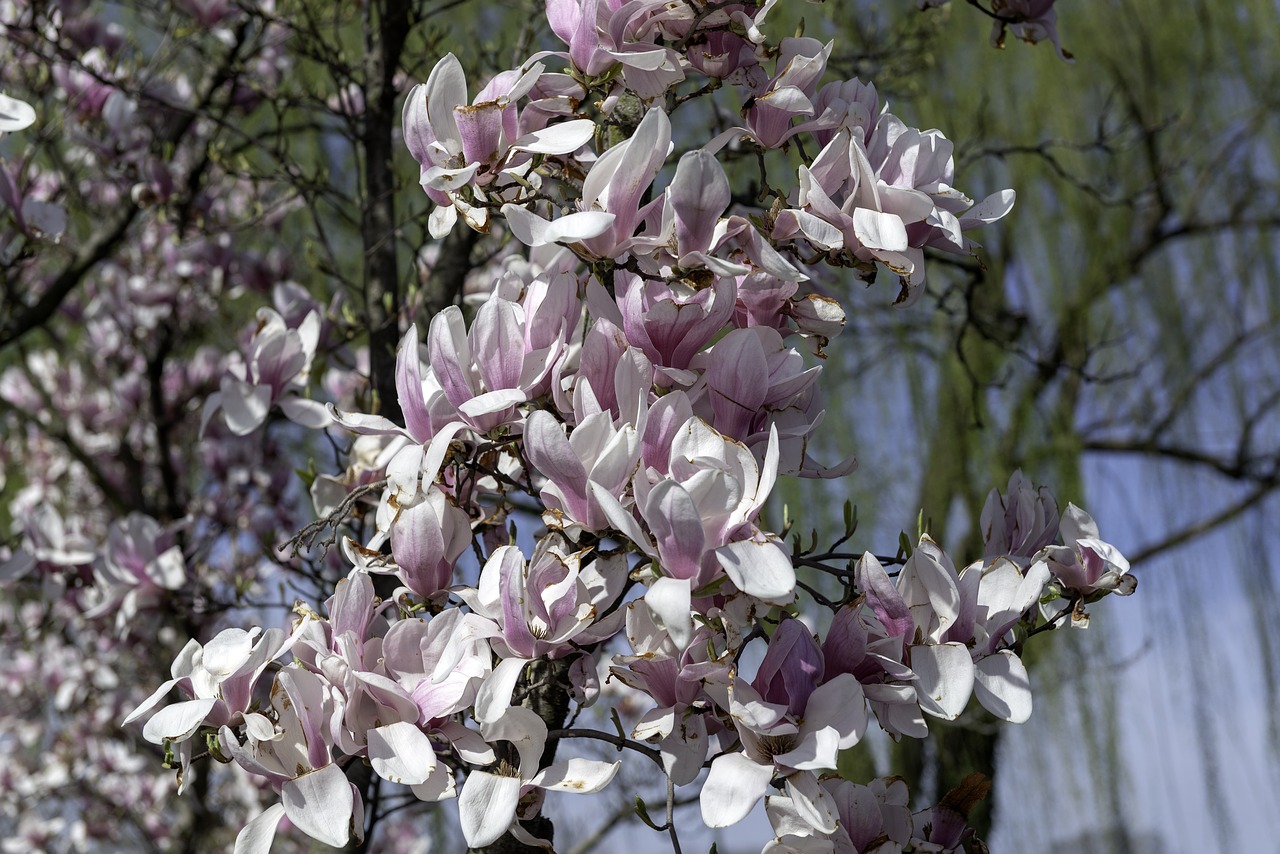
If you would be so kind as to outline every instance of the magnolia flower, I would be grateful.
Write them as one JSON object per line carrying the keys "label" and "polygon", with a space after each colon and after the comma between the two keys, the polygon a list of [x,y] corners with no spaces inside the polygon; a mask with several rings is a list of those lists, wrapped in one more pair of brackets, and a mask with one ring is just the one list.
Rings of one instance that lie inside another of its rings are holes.
{"label": "magnolia flower", "polygon": [[475,103],[467,104],[467,84],[461,64],[451,52],[435,65],[426,83],[414,86],[404,104],[402,121],[406,145],[422,167],[421,184],[438,206],[428,223],[433,237],[439,238],[451,231],[459,213],[474,230],[488,232],[488,208],[477,203],[490,185],[499,189],[511,179],[506,176],[527,174],[534,155],[561,155],[571,153],[590,141],[595,124],[588,120],[571,120],[522,134],[516,102],[531,90],[544,69],[538,62],[525,71],[508,71],[495,77],[477,96]]}
{"label": "magnolia flower", "polygon": [[1056,26],[1055,0],[992,0],[992,13],[995,19],[989,38],[993,46],[1003,48],[1006,26],[1018,37],[1031,45],[1046,39],[1052,43],[1060,59],[1069,63],[1075,62],[1072,54],[1062,48]]}
{"label": "magnolia flower", "polygon": [[682,581],[694,589],[711,582],[721,570],[738,590],[768,602],[783,604],[794,598],[795,571],[785,550],[755,525],[755,520],[776,479],[778,452],[777,433],[771,433],[762,467],[746,447],[722,436],[699,418],[691,418],[677,430],[671,440],[668,475],[651,483],[643,473],[633,480],[636,510],[646,526],[642,527],[616,498],[592,483],[588,486],[613,525],[656,563],[662,574]]}
{"label": "magnolia flower", "polygon": [[135,513],[112,524],[105,549],[98,557],[94,564],[95,594],[101,598],[85,615],[92,618],[115,611],[117,627],[122,633],[143,603],[158,599],[162,591],[179,589],[186,581],[185,559],[179,546],[173,544],[156,520],[143,514]]}
{"label": "magnolia flower", "polygon": [[1006,555],[1027,558],[1053,543],[1059,533],[1059,517],[1056,500],[1048,489],[1042,486],[1037,490],[1018,469],[1010,476],[1007,492],[1003,495],[996,489],[991,490],[980,516],[980,524],[987,557]]}
{"label": "magnolia flower", "polygon": [[1060,528],[1064,545],[1046,547],[1041,553],[1047,561],[1049,569],[1064,587],[1087,596],[1103,593],[1114,592],[1120,595],[1130,595],[1137,587],[1137,578],[1129,574],[1129,563],[1115,546],[1101,540],[1097,524],[1090,515],[1070,502],[1062,516]]}
{"label": "magnolia flower", "polygon": [[741,752],[724,753],[714,759],[700,798],[703,821],[710,827],[727,827],[743,819],[765,793],[775,774],[784,777],[786,791],[808,823],[826,834],[836,829],[835,808],[813,772],[836,767],[838,752],[857,743],[865,731],[868,720],[862,688],[853,675],[841,674],[823,683],[822,653],[807,629],[797,620],[784,620],[776,630],[755,680],[750,686],[734,680],[729,684],[724,706],[729,711],[742,746]]}
{"label": "magnolia flower", "polygon": [[654,99],[685,78],[680,56],[674,49],[636,40],[633,36],[647,17],[667,5],[666,0],[569,0],[547,0],[546,11],[552,31],[570,47],[565,56],[579,72],[588,77],[599,77],[620,62],[623,76],[629,89],[646,101]]}
{"label": "magnolia flower", "polygon": [[612,780],[621,764],[575,758],[539,768],[548,733],[547,725],[534,711],[521,707],[511,707],[495,720],[481,724],[481,736],[490,743],[507,742],[514,746],[517,757],[502,757],[491,770],[474,770],[469,774],[458,799],[462,831],[467,844],[472,848],[485,848],[509,831],[519,842],[536,847],[546,847],[546,843],[529,834],[520,824],[518,809],[523,795],[535,789],[583,794],[598,792]]}
{"label": "magnolia flower", "polygon": [[568,542],[555,532],[541,538],[528,564],[517,547],[506,545],[495,550],[483,568],[478,589],[458,592],[476,614],[492,622],[491,641],[495,651],[503,658],[481,688],[475,702],[475,717],[482,722],[496,720],[508,708],[517,682],[526,665],[540,657],[562,658],[576,650],[570,643],[585,644],[598,642],[617,633],[625,616],[621,609],[602,621],[603,612],[619,598],[626,577],[625,557],[597,555],[593,561],[583,566],[584,552],[570,552]]}
{"label": "magnolia flower", "polygon": [[586,417],[566,436],[554,417],[545,411],[536,411],[529,416],[525,430],[525,449],[530,462],[548,479],[539,492],[547,508],[543,518],[561,527],[597,532],[608,527],[608,516],[592,494],[591,484],[611,494],[622,494],[635,471],[640,451],[639,437],[633,425],[626,424],[620,429],[614,427],[611,413],[602,411]]}
{"label": "magnolia flower", "polygon": [[296,329],[288,327],[283,318],[271,308],[260,308],[257,314],[258,326],[245,359],[230,366],[221,383],[220,390],[207,398],[202,415],[202,430],[215,411],[221,410],[228,426],[235,435],[247,435],[262,425],[272,405],[279,404],[287,418],[305,426],[316,428],[327,426],[330,418],[321,405],[299,395],[305,386],[316,350],[320,331],[320,316],[311,310]]}

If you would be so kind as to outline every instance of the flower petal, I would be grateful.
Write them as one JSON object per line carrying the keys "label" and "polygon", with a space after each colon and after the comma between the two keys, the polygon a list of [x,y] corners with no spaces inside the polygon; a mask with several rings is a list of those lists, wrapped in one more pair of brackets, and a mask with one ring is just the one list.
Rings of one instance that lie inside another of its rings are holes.
{"label": "flower petal", "polygon": [[345,846],[349,840],[354,808],[354,792],[343,771],[338,765],[332,763],[284,783],[281,792],[284,810],[291,822],[310,837],[335,847]]}
{"label": "flower petal", "polygon": [[773,766],[756,763],[741,753],[729,753],[717,757],[713,762],[700,796],[701,812],[704,823],[709,827],[725,827],[735,824],[745,818],[765,793],[774,773]]}
{"label": "flower petal", "polygon": [[472,848],[483,848],[498,840],[508,829],[515,817],[522,782],[517,777],[503,776],[481,771],[473,771],[467,779],[458,800],[461,827],[467,844]]}

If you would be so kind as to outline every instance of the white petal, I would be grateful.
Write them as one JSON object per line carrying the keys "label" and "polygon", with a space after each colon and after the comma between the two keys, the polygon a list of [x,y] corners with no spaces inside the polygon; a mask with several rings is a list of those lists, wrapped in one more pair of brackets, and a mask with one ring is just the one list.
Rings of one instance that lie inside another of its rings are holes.
{"label": "white petal", "polygon": [[232,854],[268,854],[275,836],[278,824],[284,813],[284,806],[278,803],[269,807],[246,825],[237,836]]}
{"label": "white petal", "polygon": [[481,771],[474,771],[468,776],[458,800],[461,827],[467,844],[472,848],[483,848],[493,843],[505,833],[514,819],[521,786],[520,779],[513,777],[501,776]]}
{"label": "white petal", "polygon": [[911,666],[918,678],[917,695],[921,708],[930,714],[953,721],[964,709],[972,692],[974,679],[974,667],[968,649],[960,642],[934,645],[911,645]]}
{"label": "white petal", "polygon": [[0,93],[0,134],[24,129],[34,123],[37,117],[34,108],[25,102]]}
{"label": "white petal", "polygon": [[159,711],[144,725],[143,736],[150,742],[160,744],[166,739],[181,741],[189,738],[204,721],[208,714],[219,701],[215,699],[198,699],[174,704]]}
{"label": "white petal", "polygon": [[338,765],[333,763],[284,783],[281,792],[284,809],[291,822],[310,837],[335,847],[345,846],[349,840],[354,806],[354,792],[343,771]]}
{"label": "white petal", "polygon": [[474,710],[475,719],[482,723],[498,720],[511,707],[511,698],[517,681],[524,666],[529,663],[526,659],[511,658],[501,661],[486,679],[477,694]]}
{"label": "white petal", "polygon": [[368,734],[368,754],[374,771],[388,781],[412,786],[424,783],[430,776],[436,765],[436,758],[429,739],[415,724],[403,721],[371,729]]}
{"label": "white petal", "polygon": [[555,763],[540,772],[530,781],[531,785],[554,791],[559,791],[583,794],[598,792],[610,783],[620,767],[621,761],[607,762],[577,758],[573,758],[562,762]]}
{"label": "white petal", "polygon": [[741,540],[716,549],[716,555],[720,564],[735,586],[741,591],[771,604],[783,605],[793,601],[796,582],[795,571],[788,556],[783,549],[771,541]]}
{"label": "white petal", "polygon": [[597,211],[576,212],[550,222],[540,216],[514,204],[505,204],[501,210],[513,235],[526,246],[537,247],[562,242],[571,243],[596,237],[608,231],[616,218],[613,214]]}
{"label": "white petal", "polygon": [[1002,650],[980,660],[976,666],[974,690],[981,705],[996,716],[1013,723],[1022,723],[1030,718],[1032,711],[1032,697],[1027,670],[1016,654],[1009,650]]}
{"label": "white petal", "polygon": [[786,780],[786,791],[799,815],[820,833],[833,834],[838,826],[837,809],[812,772],[803,771],[790,775]]}
{"label": "white petal", "polygon": [[687,579],[676,579],[664,577],[655,580],[643,598],[659,624],[664,627],[673,641],[679,649],[683,650],[688,646],[692,636],[693,627],[691,617],[691,582]]}
{"label": "white petal", "polygon": [[179,680],[175,678],[166,681],[161,685],[145,700],[140,704],[121,722],[121,727],[126,726],[146,713],[158,703]]}
{"label": "white petal", "polygon": [[595,130],[595,123],[588,119],[581,119],[556,124],[521,137],[512,144],[512,149],[527,152],[554,155],[568,154],[576,150],[591,140]]}
{"label": "white petal", "polygon": [[908,248],[908,236],[902,220],[896,215],[878,212],[865,208],[858,208],[854,210],[852,219],[855,237],[867,248],[895,251],[902,251]]}
{"label": "white petal", "polygon": [[713,762],[700,796],[702,818],[707,827],[726,827],[737,823],[747,816],[755,805],[765,793],[774,772],[773,766],[757,764],[742,753],[729,753],[717,757]]}
{"label": "white petal", "polygon": [[444,763],[437,763],[427,781],[422,784],[411,786],[411,790],[418,799],[427,802],[435,802],[455,798],[457,794],[453,773]]}

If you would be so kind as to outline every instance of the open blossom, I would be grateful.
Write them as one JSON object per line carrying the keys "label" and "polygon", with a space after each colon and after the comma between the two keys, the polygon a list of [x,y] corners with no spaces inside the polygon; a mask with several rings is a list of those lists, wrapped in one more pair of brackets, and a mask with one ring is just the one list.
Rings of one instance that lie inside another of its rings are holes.
{"label": "open blossom", "polygon": [[532,710],[520,707],[510,707],[499,718],[482,724],[481,735],[489,742],[506,742],[514,746],[518,758],[514,761],[503,759],[492,770],[476,770],[469,775],[458,800],[463,834],[470,848],[481,848],[491,844],[508,831],[518,840],[529,845],[539,845],[540,841],[519,824],[519,806],[522,796],[534,789],[582,794],[590,794],[608,786],[622,763],[575,758],[540,767],[548,732],[546,723]]}
{"label": "open blossom", "polygon": [[406,145],[421,165],[421,184],[438,207],[431,217],[430,230],[435,238],[449,233],[460,214],[471,228],[485,232],[489,230],[489,211],[478,203],[490,187],[500,194],[512,180],[508,176],[524,177],[534,155],[562,155],[575,151],[589,140],[595,127],[589,120],[573,120],[533,130],[522,129],[517,102],[530,92],[544,69],[537,63],[523,72],[511,71],[498,75],[477,95],[474,103],[468,103],[466,78],[457,58],[451,52],[439,61],[424,84],[416,85],[406,100],[403,112]]}
{"label": "open blossom", "polygon": [[701,795],[702,815],[707,826],[722,827],[739,822],[764,795],[775,774],[784,778],[786,790],[810,825],[824,832],[834,832],[837,820],[832,802],[820,785],[815,771],[835,768],[838,751],[855,745],[864,734],[868,719],[861,686],[851,674],[840,674],[824,682],[822,651],[799,620],[784,620],[775,632],[754,683],[748,685],[738,680],[729,684],[725,700],[742,747],[741,752],[727,752],[714,759]]}

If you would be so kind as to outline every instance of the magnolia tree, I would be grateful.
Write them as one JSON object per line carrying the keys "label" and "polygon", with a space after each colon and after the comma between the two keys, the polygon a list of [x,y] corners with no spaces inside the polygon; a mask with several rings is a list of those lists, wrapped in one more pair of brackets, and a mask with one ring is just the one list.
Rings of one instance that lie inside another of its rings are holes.
{"label": "magnolia tree", "polygon": [[[1126,562],[1086,513],[1015,473],[982,512],[983,555],[950,556],[922,530],[889,553],[854,550],[856,515],[828,546],[796,538],[766,505],[779,476],[836,479],[856,464],[813,457],[824,422],[819,361],[843,343],[841,293],[887,269],[896,282],[882,297],[909,312],[925,291],[925,251],[974,254],[970,232],[1010,213],[1011,189],[976,202],[955,186],[952,142],[896,118],[869,82],[828,78],[831,42],[770,32],[778,1],[545,0],[546,24],[560,43],[475,86],[454,54],[444,54],[418,86],[403,82],[401,137],[432,206],[424,226],[446,248],[492,246],[463,299],[426,316],[411,305],[385,307],[399,341],[392,361],[353,341],[375,318],[291,283],[264,258],[232,260],[235,212],[263,201],[261,187],[201,159],[201,137],[270,101],[269,92],[225,85],[250,57],[275,57],[289,22],[261,6],[257,41],[245,8],[215,3],[181,4],[202,26],[222,29],[227,67],[148,101],[122,86],[110,56],[77,64],[38,54],[76,95],[87,128],[115,135],[83,156],[104,164],[135,158],[109,197],[141,206],[175,196],[175,179],[221,169],[225,198],[177,198],[178,209],[204,203],[206,242],[192,243],[181,220],[96,280],[92,299],[77,304],[84,345],[118,361],[119,394],[162,415],[184,400],[191,452],[173,449],[173,422],[151,433],[55,352],[29,353],[5,374],[4,396],[24,434],[5,453],[31,469],[10,505],[15,534],[0,575],[20,596],[5,617],[34,638],[51,620],[99,646],[88,657],[52,640],[48,649],[73,668],[67,700],[150,679],[150,697],[95,704],[95,727],[123,725],[114,753],[132,800],[158,805],[142,836],[165,840],[161,790],[140,794],[136,736],[157,747],[184,786],[211,762],[234,766],[242,802],[268,804],[237,833],[236,852],[269,851],[281,822],[333,847],[364,845],[399,787],[399,805],[456,800],[462,838],[475,850],[553,849],[544,793],[594,793],[618,785],[619,752],[635,754],[666,782],[665,821],[639,815],[679,853],[676,801],[696,801],[706,827],[737,825],[762,801],[774,832],[764,852],[980,850],[965,818],[989,785],[977,776],[931,805],[914,804],[903,779],[849,780],[838,774],[839,757],[877,725],[893,739],[927,737],[929,718],[955,720],[972,700],[1010,723],[1032,714],[1031,685],[1018,653],[1031,635],[1087,622],[1086,604],[1135,587]],[[8,264],[36,277],[78,192],[33,158],[3,176]],[[230,276],[258,275],[272,294],[237,345],[167,362],[151,343],[199,322]],[[995,38],[1057,39],[1051,2],[994,2]],[[133,653],[144,627],[179,648],[165,678],[94,662]],[[313,582],[284,623],[262,608],[262,566]],[[22,100],[0,99],[0,130],[28,133],[38,114]],[[88,24],[70,4],[46,22],[58,47]],[[340,96],[333,111],[373,121],[369,86]],[[42,816],[27,840],[54,839],[76,815]],[[31,724],[10,738],[17,754],[51,730]],[[191,488],[177,488],[179,454],[204,472]],[[193,161],[155,159],[194,133]],[[219,271],[214,289],[184,288],[202,265]],[[154,490],[131,478],[151,456],[159,478]],[[173,104],[194,98],[225,112],[214,118]],[[83,479],[117,500],[90,507]],[[439,251],[422,260],[428,278],[451,261]],[[6,780],[14,800],[40,785]],[[35,653],[15,683],[40,677]],[[139,120],[153,106],[170,124]]]}

